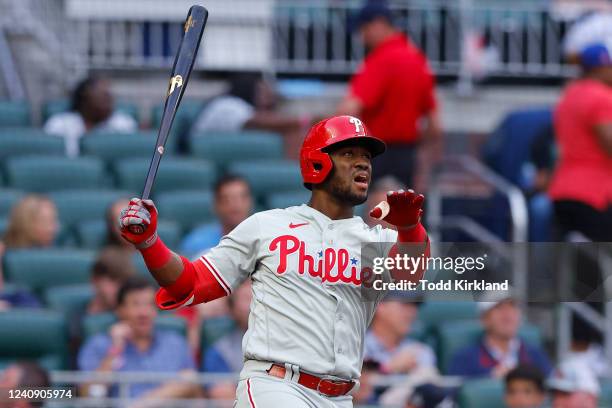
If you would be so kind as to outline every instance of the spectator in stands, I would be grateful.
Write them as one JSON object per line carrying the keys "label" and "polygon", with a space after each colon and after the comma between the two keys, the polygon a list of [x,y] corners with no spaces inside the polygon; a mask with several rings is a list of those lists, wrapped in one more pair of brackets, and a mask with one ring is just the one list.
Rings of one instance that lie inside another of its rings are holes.
{"label": "spectator in stands", "polygon": [[70,111],[55,114],[47,120],[44,126],[45,132],[65,138],[66,154],[71,158],[79,155],[79,139],[88,132],[99,130],[117,132],[132,132],[138,130],[138,125],[132,117],[124,113],[115,110],[110,81],[99,77],[88,77],[80,82],[73,91]]}
{"label": "spectator in stands", "polygon": [[94,295],[87,308],[87,313],[92,314],[108,312],[112,312],[116,309],[117,296],[119,289],[130,277],[135,275],[136,271],[132,261],[131,252],[115,247],[107,247],[100,252],[93,266],[91,277],[91,282],[94,289]]}
{"label": "spectator in stands", "polygon": [[554,202],[555,215],[563,236],[572,231],[578,231],[593,241],[612,241],[612,161],[612,48],[606,43],[591,45],[583,50],[580,57],[583,72],[583,76],[569,84],[564,91],[555,112],[555,132],[559,148],[559,158],[557,167],[552,179],[549,194]]}
{"label": "spectator in stands", "polygon": [[[600,3],[607,3],[607,9],[589,11],[572,24],[565,36],[563,42],[563,49],[564,55],[567,61],[574,64],[580,64],[580,54],[583,49],[592,44],[602,42],[612,37],[612,13],[609,7],[609,2],[605,1]],[[572,4],[568,5],[576,10],[576,6],[585,5],[583,0],[577,0]],[[592,10],[594,5],[591,0],[585,7]]]}
{"label": "spectator in stands", "polygon": [[7,390],[23,389],[30,388],[43,388],[51,385],[47,371],[36,363],[27,361],[15,363],[8,365],[0,375],[0,389],[3,393],[2,408],[27,408],[42,407],[44,402],[38,401],[28,401],[24,399],[5,400]]}
{"label": "spectator in stands", "polygon": [[[247,281],[240,286],[228,299],[229,303],[230,314],[235,323],[235,329],[218,340],[204,353],[202,366],[203,372],[228,373],[239,373],[243,364],[242,341],[244,335],[248,327],[250,307],[252,296],[251,282]],[[232,382],[220,382],[208,388],[208,396],[214,399],[235,399],[235,394],[236,384]]]}
{"label": "spectator in stands", "polygon": [[552,394],[552,408],[597,408],[600,391],[599,383],[596,376],[591,368],[582,362],[575,360],[566,360],[559,365],[555,370],[548,382],[548,387]]}
{"label": "spectator in stands", "polygon": [[[153,401],[168,398],[188,398],[200,396],[202,388],[186,380],[194,371],[195,364],[188,345],[183,336],[171,331],[156,330],[153,325],[158,312],[155,303],[155,292],[147,280],[141,277],[131,277],[125,283],[118,292],[116,313],[119,321],[110,327],[108,332],[91,337],[82,347],[78,356],[78,369],[85,371],[100,371],[104,372],[121,371],[175,372],[178,379],[161,384],[137,383],[129,386],[129,397]],[[116,386],[108,390],[102,384],[89,384],[84,391],[91,396],[105,396],[110,390],[110,395],[117,396]]]}
{"label": "spectator in stands", "polygon": [[12,307],[40,307],[40,302],[31,292],[24,288],[15,288],[9,291],[5,290],[2,267],[2,259],[6,250],[24,248],[46,248],[54,245],[59,228],[56,208],[53,202],[45,197],[37,195],[27,195],[13,207],[9,218],[7,230],[0,244],[0,310],[5,310]]}
{"label": "spectator in stands", "polygon": [[530,364],[535,366],[546,375],[551,371],[550,363],[544,351],[537,346],[527,343],[518,336],[518,332],[521,321],[521,312],[513,298],[493,293],[490,301],[477,303],[484,332],[483,336],[474,343],[458,351],[452,358],[448,374],[469,377],[483,377],[502,378],[512,369],[521,364]]}
{"label": "spectator in stands", "polygon": [[[373,159],[373,179],[375,180],[385,175],[393,175],[403,183],[419,191],[424,191],[429,167],[441,157],[441,132],[435,97],[435,81],[422,52],[401,32],[393,24],[391,12],[384,1],[368,0],[357,15],[355,21],[368,54],[359,70],[351,80],[348,93],[337,108],[338,114],[347,114],[361,118],[373,134],[387,142],[387,149],[383,159]],[[419,124],[423,118],[425,127],[421,130]]]}
{"label": "spectator in stands", "polygon": [[508,372],[504,379],[505,385],[505,392],[504,399],[507,408],[542,408],[546,397],[544,385],[544,377],[541,371],[537,367],[529,365],[519,365]]}
{"label": "spectator in stands", "polygon": [[312,118],[308,116],[298,117],[288,115],[278,111],[278,97],[270,82],[265,80],[260,73],[241,73],[233,75],[230,79],[230,87],[228,92],[214,98],[206,104],[196,120],[192,128],[192,134],[197,134],[211,132],[237,132],[248,129],[270,131],[279,133],[285,136],[285,147],[288,154],[296,155],[307,127],[310,126]]}
{"label": "spectator in stands", "polygon": [[201,226],[196,228],[189,234],[184,239],[181,244],[181,251],[188,257],[198,257],[211,248],[217,245],[222,237],[228,233],[249,216],[253,209],[253,198],[248,183],[243,177],[235,175],[225,175],[218,180],[214,187],[214,210],[219,222]]}
{"label": "spectator in stands", "polygon": [[119,227],[117,220],[119,219],[121,210],[127,206],[129,202],[129,198],[123,198],[116,201],[107,209],[106,214],[107,236],[106,245],[120,248],[132,252],[136,251],[134,246],[121,237]]}
{"label": "spectator in stands", "polygon": [[389,292],[377,309],[370,328],[365,337],[364,359],[374,362],[379,364],[379,372],[385,374],[409,374],[406,381],[402,382],[399,386],[388,389],[381,397],[381,402],[404,401],[408,399],[415,387],[432,381],[437,378],[436,359],[433,350],[427,345],[416,340],[408,338],[412,326],[416,319],[418,311],[418,305],[413,298],[402,292]]}
{"label": "spectator in stands", "polygon": [[364,206],[364,213],[362,217],[369,226],[373,227],[376,225],[380,225],[385,228],[395,229],[396,228],[385,221],[376,219],[369,216],[369,211],[382,201],[386,201],[387,192],[391,191],[395,191],[406,188],[398,179],[392,176],[384,176],[373,183],[368,193],[368,198]]}

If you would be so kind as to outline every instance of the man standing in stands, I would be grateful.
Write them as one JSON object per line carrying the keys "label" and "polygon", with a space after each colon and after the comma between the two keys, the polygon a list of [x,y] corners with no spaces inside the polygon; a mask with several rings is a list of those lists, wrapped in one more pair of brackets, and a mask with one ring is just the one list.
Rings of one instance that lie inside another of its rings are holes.
{"label": "man standing in stands", "polygon": [[[393,25],[391,12],[384,2],[370,1],[360,10],[355,21],[368,54],[357,72],[351,80],[348,93],[338,107],[338,114],[344,114],[358,117],[367,123],[373,134],[387,143],[387,151],[384,159],[375,159],[373,163],[373,180],[388,175],[393,175],[403,183],[416,190],[422,190],[426,183],[425,177],[429,171],[428,167],[437,161],[441,153],[441,133],[435,97],[435,80],[431,73],[424,55],[408,38]],[[424,127],[420,127],[422,119]]]}

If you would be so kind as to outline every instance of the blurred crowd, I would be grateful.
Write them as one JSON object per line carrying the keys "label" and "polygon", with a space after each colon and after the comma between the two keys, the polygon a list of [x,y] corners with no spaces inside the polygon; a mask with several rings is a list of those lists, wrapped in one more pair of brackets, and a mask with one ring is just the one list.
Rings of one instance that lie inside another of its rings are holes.
{"label": "blurred crowd", "polygon": [[[379,306],[365,340],[363,375],[354,397],[357,404],[403,405],[408,408],[446,406],[465,397],[460,386],[445,382],[446,376],[503,381],[505,406],[512,408],[551,406],[557,408],[597,408],[602,390],[598,379],[611,369],[601,352],[600,339],[585,332],[575,333],[570,354],[553,364],[540,341],[529,341],[522,331],[525,312],[511,296],[477,303],[477,334],[448,354],[442,354],[436,331],[418,332],[419,312],[426,305],[408,296],[391,294]],[[567,60],[580,66],[580,76],[568,83],[555,107],[511,113],[491,135],[483,147],[483,160],[505,178],[522,188],[530,205],[530,241],[562,241],[576,231],[591,241],[612,241],[612,39],[608,15],[595,14],[576,23],[568,35]],[[134,407],[152,406],[162,398],[205,398],[233,400],[236,384],[232,381],[201,386],[190,380],[193,373],[236,373],[242,366],[241,340],[247,326],[252,290],[247,282],[229,297],[177,311],[171,315],[181,321],[185,330],[173,330],[157,323],[162,315],[155,306],[155,288],[150,279],[138,272],[134,262],[135,249],[120,237],[117,219],[130,197],[122,197],[107,208],[106,239],[90,271],[91,296],[84,308],[72,316],[70,324],[76,340],[72,345],[71,368],[84,371],[119,372],[136,371],[177,373],[172,382],[129,385],[129,396],[134,399]],[[382,2],[367,2],[353,22],[368,53],[334,112],[361,117],[374,134],[387,142],[389,152],[373,163],[374,174],[366,209],[383,200],[387,191],[410,187],[427,195],[430,170],[443,159],[443,128],[435,95],[435,80],[423,53],[394,25],[391,12]],[[205,104],[188,133],[231,132],[254,129],[275,132],[283,137],[286,159],[295,159],[305,132],[318,118],[283,114],[272,82],[258,73],[231,76],[229,90]],[[82,81],[73,91],[69,110],[51,115],[44,125],[45,132],[65,139],[66,157],[78,157],[80,140],[93,131],[131,132],[139,128],[133,117],[116,109],[107,78],[93,76]],[[236,174],[223,174],[213,186],[215,221],[194,228],[180,241],[179,252],[195,259],[217,244],[221,238],[258,208],[248,180]],[[45,195],[29,194],[14,204],[0,243],[0,260],[6,251],[54,248],[61,230],[56,205]],[[46,386],[50,381],[45,369],[31,362],[17,362],[6,367],[0,377],[0,387]],[[13,309],[46,307],[44,299],[24,286],[6,290],[0,261],[0,309],[8,314]],[[80,394],[93,397],[118,396],[118,386],[92,382],[81,386]],[[90,336],[83,335],[83,325],[89,316],[112,315],[107,325]],[[384,375],[403,375],[405,379],[394,385],[381,385],[375,380]],[[377,221],[363,216],[371,226]]]}

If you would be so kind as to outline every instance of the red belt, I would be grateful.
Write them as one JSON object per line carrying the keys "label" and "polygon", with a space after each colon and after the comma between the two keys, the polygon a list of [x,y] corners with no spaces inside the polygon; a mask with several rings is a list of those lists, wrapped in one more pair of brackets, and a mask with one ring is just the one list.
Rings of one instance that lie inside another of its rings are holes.
{"label": "red belt", "polygon": [[[339,381],[321,378],[317,376],[300,371],[298,382],[299,384],[316,391],[328,397],[335,397],[347,394],[355,385],[355,381]],[[280,378],[285,378],[286,368],[278,364],[273,364],[267,372],[269,375]]]}

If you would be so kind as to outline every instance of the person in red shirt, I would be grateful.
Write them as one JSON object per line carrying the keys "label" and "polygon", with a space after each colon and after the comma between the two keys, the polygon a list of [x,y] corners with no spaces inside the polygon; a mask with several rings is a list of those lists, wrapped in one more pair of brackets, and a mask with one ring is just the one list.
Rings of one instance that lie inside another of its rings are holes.
{"label": "person in red shirt", "polygon": [[555,214],[562,233],[578,231],[595,241],[612,241],[612,50],[607,44],[595,44],[585,48],[580,54],[583,76],[569,84],[564,91],[554,114],[554,122],[556,137],[559,149],[559,158],[548,193],[554,202]]}
{"label": "person in red shirt", "polygon": [[[338,107],[338,113],[360,117],[373,133],[387,143],[387,151],[384,159],[375,161],[373,179],[377,179],[388,175],[394,176],[403,183],[416,189],[425,188],[428,167],[439,158],[441,151],[440,127],[436,108],[435,87],[435,80],[429,69],[425,56],[406,36],[393,25],[391,13],[384,2],[370,2],[365,4],[356,17],[355,22],[367,51],[367,55],[361,66],[351,80],[348,93]],[[423,146],[418,155],[419,166],[415,166],[417,159],[417,150],[418,146]]]}

